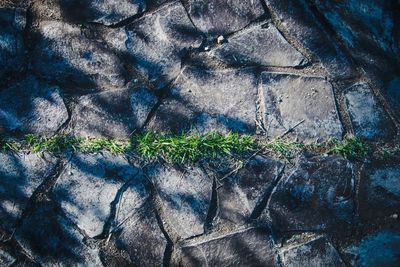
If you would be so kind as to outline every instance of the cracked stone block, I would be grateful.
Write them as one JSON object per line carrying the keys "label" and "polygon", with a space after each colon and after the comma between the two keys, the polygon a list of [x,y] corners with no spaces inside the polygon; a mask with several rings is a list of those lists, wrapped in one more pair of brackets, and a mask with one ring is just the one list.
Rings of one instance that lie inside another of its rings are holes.
{"label": "cracked stone block", "polygon": [[26,207],[30,198],[34,192],[44,181],[48,177],[54,172],[57,161],[56,159],[48,154],[37,154],[7,153],[0,152],[0,226],[5,229],[12,231],[17,221]]}
{"label": "cracked stone block", "polygon": [[53,190],[54,199],[60,204],[67,217],[81,229],[90,237],[100,236],[105,230],[105,226],[113,214],[115,214],[110,227],[117,225],[132,215],[132,212],[143,204],[149,196],[148,191],[147,183],[141,171],[137,168],[131,165],[122,157],[105,152],[96,154],[76,154],[70,161],[58,179]]}
{"label": "cracked stone block", "polygon": [[314,0],[316,6],[320,13],[329,23],[339,37],[347,46],[353,57],[364,66],[374,72],[383,73],[391,72],[395,69],[394,66],[399,65],[400,47],[395,33],[398,23],[397,19],[399,15],[395,6],[399,4],[392,1],[371,0],[367,1],[353,0],[337,2]]}
{"label": "cracked stone block", "polygon": [[117,138],[127,138],[136,130],[140,129],[145,123],[149,114],[157,102],[157,98],[151,91],[146,88],[140,88],[136,90],[115,90],[89,95],[83,96],[77,99],[77,104],[73,113],[72,118],[73,131],[77,134],[83,136],[107,136]]}
{"label": "cracked stone block", "polygon": [[0,91],[0,133],[2,130],[9,132],[20,131],[26,133],[33,133],[43,135],[52,135],[68,120],[68,113],[62,97],[60,91],[59,87],[39,82],[36,78],[29,76],[29,77],[7,88]]}
{"label": "cracked stone block", "polygon": [[155,165],[147,168],[147,173],[153,182],[160,197],[165,220],[173,228],[177,235],[183,239],[198,235],[203,234],[211,199],[213,182],[200,167],[188,167],[184,169],[178,169],[168,166]]}
{"label": "cracked stone block", "polygon": [[187,67],[179,77],[172,88],[171,97],[161,104],[149,125],[150,128],[158,132],[167,133],[178,133],[192,129],[201,132],[209,132],[213,131],[224,132],[231,131],[245,133],[254,133],[256,128],[255,122],[257,110],[256,111],[257,91],[257,79],[253,69],[249,68],[234,70],[210,71],[195,67]]}
{"label": "cracked stone block", "polygon": [[378,232],[370,234],[366,236],[358,242],[355,243],[345,248],[344,249],[345,256],[349,258],[352,266],[363,266],[367,267],[380,266],[390,266],[394,267],[399,265],[400,259],[400,232],[391,230],[383,230]]}
{"label": "cracked stone block", "polygon": [[15,8],[0,8],[0,73],[0,77],[5,77],[9,74],[22,71],[24,67],[24,45],[23,34],[26,22],[25,16],[25,12],[23,9]]}
{"label": "cracked stone block", "polygon": [[261,77],[262,81],[262,109],[265,128],[269,137],[275,137],[279,136],[291,128],[295,127],[289,135],[294,135],[301,140],[310,141],[316,140],[320,141],[332,138],[341,139],[343,132],[342,124],[340,122],[333,92],[332,85],[324,79],[319,77],[311,77],[288,74],[263,72]]}
{"label": "cracked stone block", "polygon": [[113,51],[108,48],[102,41],[88,36],[83,29],[77,26],[57,21],[41,21],[36,30],[36,40],[33,52],[31,56],[33,60],[32,66],[35,72],[45,79],[58,82],[73,92],[79,90],[87,92],[102,89],[119,88],[124,86],[126,72],[122,63]]}
{"label": "cracked stone block", "polygon": [[284,166],[282,162],[263,156],[256,156],[235,174],[227,177],[221,181],[218,190],[218,219],[226,223],[232,223],[236,225],[245,223],[249,221],[251,215],[255,212],[257,212],[256,208],[260,208],[262,204],[271,193],[278,180]]}
{"label": "cracked stone block", "polygon": [[248,1],[242,1],[238,0],[228,1],[208,0],[204,1],[196,0],[186,0],[188,12],[195,26],[207,35],[223,35],[237,31],[243,28],[252,22],[265,14],[261,1],[252,0]]}
{"label": "cracked stone block", "polygon": [[387,138],[394,134],[395,134],[395,127],[382,107],[375,99],[372,91],[368,84],[363,83],[361,84],[356,84],[349,88],[345,95],[346,102],[354,130],[355,134],[358,136],[369,139],[380,138]]}
{"label": "cracked stone block", "polygon": [[153,209],[148,204],[142,209],[138,211],[120,227],[120,233],[116,239],[117,245],[127,251],[133,263],[139,266],[163,266],[163,261],[168,242],[159,226]]}
{"label": "cracked stone block", "polygon": [[158,89],[163,88],[180,74],[182,60],[191,48],[200,46],[202,40],[188,17],[184,8],[178,0],[169,4],[163,6],[155,12],[148,14],[128,25],[122,28],[110,30],[103,38],[117,51],[124,54],[126,61],[136,69]]}
{"label": "cracked stone block", "polygon": [[360,187],[359,200],[360,204],[359,205],[360,214],[364,217],[369,218],[375,218],[381,215],[390,215],[393,213],[398,213],[400,210],[400,186],[399,182],[400,174],[400,167],[396,164],[377,167],[371,165],[366,167],[366,169],[362,174]]}
{"label": "cracked stone block", "polygon": [[305,65],[308,61],[304,56],[286,41],[286,40],[274,25],[270,23],[253,26],[228,38],[228,42],[218,47],[212,51],[211,55],[228,64],[235,65],[247,65],[289,67],[296,67]]}
{"label": "cracked stone block", "polygon": [[0,248],[0,266],[8,267],[13,265],[16,261],[16,257],[15,259],[12,255],[5,251]]}
{"label": "cracked stone block", "polygon": [[215,237],[210,237],[203,241],[190,243],[182,247],[182,255],[179,266],[277,266],[278,263],[276,251],[274,247],[273,240],[268,230],[261,228],[249,228],[243,230]]}
{"label": "cracked stone block", "polygon": [[326,266],[337,267],[339,266],[344,267],[346,266],[341,259],[339,254],[330,242],[324,237],[318,237],[310,241],[300,244],[298,244],[282,249],[281,254],[282,266],[287,267],[297,267],[304,266],[313,267]]}
{"label": "cracked stone block", "polygon": [[99,256],[99,249],[91,247],[85,243],[85,237],[71,225],[69,221],[57,213],[57,208],[51,204],[46,204],[39,207],[31,213],[28,217],[24,219],[21,226],[17,231],[15,235],[17,241],[22,247],[35,261],[43,266],[103,266]]}
{"label": "cracked stone block", "polygon": [[322,65],[327,71],[332,78],[349,78],[356,75],[356,70],[352,65],[350,60],[337,43],[318,21],[319,20],[313,13],[305,0],[294,1],[288,0],[265,0],[269,10],[271,11],[281,23],[282,27],[286,29],[294,39],[315,56],[320,61]]}
{"label": "cracked stone block", "polygon": [[272,221],[272,226],[276,229],[282,231],[336,230],[342,229],[352,222],[355,205],[353,198],[355,191],[355,181],[352,164],[340,157],[334,156],[322,156],[308,157],[302,156],[298,161],[294,170],[286,177],[281,180],[273,192],[267,207],[267,213]]}

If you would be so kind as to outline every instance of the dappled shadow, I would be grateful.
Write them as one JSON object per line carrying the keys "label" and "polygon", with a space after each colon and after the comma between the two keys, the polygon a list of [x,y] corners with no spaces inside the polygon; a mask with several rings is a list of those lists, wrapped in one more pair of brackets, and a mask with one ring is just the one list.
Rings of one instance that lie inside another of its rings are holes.
{"label": "dappled shadow", "polygon": [[86,264],[90,262],[87,253],[88,248],[82,243],[84,237],[64,218],[60,215],[57,207],[51,204],[46,204],[36,208],[34,212],[24,220],[21,226],[16,233],[18,241],[21,243],[22,247],[30,251],[36,259],[37,256],[42,264],[54,264],[62,262],[72,264]]}
{"label": "dappled shadow", "polygon": [[[60,88],[61,104],[48,96],[35,93],[34,86],[22,83],[20,89],[6,84],[0,87],[0,131],[12,135],[34,132],[32,127],[8,127],[4,118],[13,118],[15,111],[20,116],[44,107],[34,103],[41,98],[53,105],[67,105],[69,112],[76,112],[75,105],[79,105],[83,95],[99,94],[92,104],[97,107],[100,115],[111,114],[110,118],[130,131],[148,129],[161,133],[174,134],[190,131],[202,132],[213,131],[224,132],[255,133],[256,107],[253,120],[246,120],[235,114],[236,110],[213,107],[204,107],[174,91],[175,80],[188,63],[201,67],[203,83],[214,82],[213,72],[215,65],[208,65],[206,59],[193,62],[189,55],[204,44],[204,37],[188,20],[181,22],[182,17],[164,15],[161,19],[167,20],[169,24],[156,27],[160,32],[153,33],[152,25],[157,22],[140,19],[145,6],[139,5],[137,15],[118,14],[119,18],[108,17],[103,7],[91,7],[92,1],[85,0],[65,1],[52,1],[60,6],[62,21],[43,21],[31,14],[36,25],[28,30],[25,37],[12,31],[8,17],[12,12],[6,11],[6,19],[0,16],[1,37],[19,43],[8,50],[7,46],[0,46],[0,62],[6,62],[0,69],[0,77],[11,75],[35,78],[40,88],[45,86],[43,81]],[[65,262],[75,264],[97,263],[97,252],[88,246],[86,240],[106,239],[111,232],[132,217],[131,210],[123,215],[119,213],[121,200],[128,192],[155,209],[150,199],[148,183],[136,177],[140,171],[136,166],[115,156],[93,155],[75,155],[48,190],[52,193],[42,192],[45,196],[50,197],[50,202],[40,200],[34,208],[17,224],[33,193],[52,173],[51,163],[45,162],[39,171],[32,170],[33,163],[25,164],[19,156],[11,154],[0,154],[0,208],[1,228],[11,231],[18,225],[15,238],[34,257],[47,264]],[[192,219],[199,221],[201,231],[214,218],[207,218],[212,196],[213,180],[207,181],[202,189],[195,181],[187,190],[190,172],[180,171],[181,178],[175,186],[165,193],[158,192],[168,205],[169,212],[174,211],[191,213]],[[131,94],[140,88],[146,88],[158,103],[151,103],[151,111],[145,114],[145,123],[133,126],[130,111],[132,102]],[[262,265],[265,259],[254,251],[245,240],[236,239],[229,243],[231,251],[239,251],[238,257],[242,257],[249,263]],[[88,116],[81,119],[89,132],[115,137],[110,125],[105,123],[92,123],[93,117]],[[40,128],[37,133],[52,134],[73,131],[75,126],[70,113],[67,118],[47,132]],[[296,212],[312,206],[312,201],[304,203],[294,198],[283,196],[283,201]],[[348,197],[349,185],[338,179],[338,190]],[[257,81],[257,73],[264,67],[259,64],[245,64],[253,66],[249,70]],[[98,93],[114,91],[129,92],[120,98]],[[260,214],[267,203],[260,203],[251,212]],[[332,211],[328,209],[319,211],[322,218],[332,216]],[[23,59],[18,45],[25,43],[27,50]],[[166,166],[159,165],[152,175],[157,177]],[[19,70],[19,66],[24,66],[27,61],[30,69],[25,74]],[[264,202],[272,190],[272,186],[267,188],[262,196]],[[155,1],[147,1],[146,4],[151,11],[156,7]],[[285,220],[278,217],[275,222],[286,228]],[[57,117],[56,112],[46,108],[49,117]],[[135,208],[139,201],[134,203],[127,202],[130,210]],[[251,174],[262,171],[255,165]],[[219,103],[227,106],[228,96]],[[162,221],[148,227],[159,228]],[[196,254],[190,262],[199,263]],[[113,27],[106,27],[100,24],[109,22]],[[49,122],[38,120],[37,124],[44,124]],[[168,38],[161,45],[160,38]],[[30,117],[20,123],[29,123]],[[211,103],[213,99],[206,99],[205,103]],[[154,176],[149,182],[156,184]],[[217,266],[224,263],[216,259]],[[148,242],[143,237],[137,241]],[[174,219],[171,223],[182,223]],[[85,114],[71,114],[79,117]],[[238,109],[244,108],[237,103]],[[244,181],[233,181],[238,184]],[[245,188],[251,184],[243,184]]]}

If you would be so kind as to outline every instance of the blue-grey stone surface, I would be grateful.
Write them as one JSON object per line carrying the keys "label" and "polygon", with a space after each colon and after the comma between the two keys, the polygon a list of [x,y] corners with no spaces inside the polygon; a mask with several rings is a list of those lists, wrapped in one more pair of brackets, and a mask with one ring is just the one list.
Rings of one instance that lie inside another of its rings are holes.
{"label": "blue-grey stone surface", "polygon": [[397,266],[400,261],[400,233],[397,231],[387,230],[383,230],[378,232],[365,236],[362,240],[345,248],[344,252],[346,253],[346,256],[350,257],[352,266],[363,266],[367,267],[378,266]]}
{"label": "blue-grey stone surface", "polygon": [[0,26],[1,30],[0,35],[0,78],[10,78],[6,76],[9,74],[20,72],[25,68],[25,62],[24,58],[25,46],[23,37],[24,31],[26,24],[26,14],[24,9],[18,8],[4,8],[0,7]]}
{"label": "blue-grey stone surface", "polygon": [[268,230],[263,228],[249,228],[242,230],[210,238],[199,242],[190,242],[182,247],[182,258],[180,262],[180,266],[220,266],[224,265],[229,266],[274,266],[278,263],[276,250],[271,236]]}
{"label": "blue-grey stone surface", "polygon": [[135,89],[127,89],[115,90],[93,94],[83,96],[77,99],[77,103],[72,118],[72,130],[75,134],[88,137],[105,136],[117,138],[129,138],[132,133],[142,127],[146,121],[151,111],[158,101],[156,97],[148,88],[137,88]]}
{"label": "blue-grey stone surface", "polygon": [[398,182],[400,177],[400,168],[397,162],[383,166],[375,166],[372,164],[367,165],[365,170],[362,174],[362,178],[360,186],[360,214],[366,218],[372,218],[380,215],[387,216],[398,213],[400,209],[400,187]]}
{"label": "blue-grey stone surface", "polygon": [[177,76],[180,72],[182,60],[190,49],[200,46],[201,39],[186,13],[185,9],[179,1],[174,1],[163,6],[152,13],[148,14],[128,25],[124,27],[112,30],[105,35],[104,39],[119,53],[123,53],[125,58],[132,67],[136,69],[157,88],[161,88],[165,86]]}
{"label": "blue-grey stone surface", "polygon": [[346,226],[352,222],[354,215],[355,204],[353,199],[355,191],[355,180],[353,167],[351,163],[337,156],[317,156],[315,157],[301,157],[298,161],[293,171],[287,176],[282,178],[272,194],[267,209],[267,213],[270,218],[273,227],[280,231],[307,231],[343,229],[340,225]]}
{"label": "blue-grey stone surface", "polygon": [[198,235],[203,233],[210,204],[212,192],[213,180],[199,167],[195,166],[182,169],[177,169],[173,167],[163,167],[161,164],[148,167],[147,174],[153,182],[160,196],[162,203],[162,208],[165,215],[165,219],[174,230],[179,237],[184,239]]}
{"label": "blue-grey stone surface", "polygon": [[213,51],[211,55],[228,64],[233,65],[245,65],[266,66],[289,67],[296,67],[305,65],[308,61],[303,55],[287,42],[275,26],[267,22],[266,24],[256,25],[240,32],[228,38],[228,41]]}
{"label": "blue-grey stone surface", "polygon": [[15,227],[18,220],[27,207],[30,198],[35,191],[54,171],[57,159],[48,154],[32,154],[5,152],[0,152],[0,227],[7,231],[12,232]]}
{"label": "blue-grey stone surface", "polygon": [[46,266],[52,266],[60,264],[68,266],[93,266],[98,267],[103,266],[99,254],[99,249],[92,247],[85,242],[85,236],[81,233],[64,217],[57,213],[57,208],[50,203],[40,206],[25,219],[20,227],[15,234],[18,242],[28,255],[37,263]]}
{"label": "blue-grey stone surface", "polygon": [[53,191],[54,199],[58,202],[68,218],[73,222],[89,236],[94,237],[99,235],[106,231],[105,226],[113,211],[113,205],[118,205],[119,211],[114,219],[114,226],[128,218],[132,214],[134,210],[140,208],[147,199],[149,194],[145,179],[139,169],[129,164],[127,160],[120,156],[116,156],[106,152],[102,154],[78,154],[73,157],[59,177],[54,187]]}
{"label": "blue-grey stone surface", "polygon": [[207,0],[203,1],[197,0],[187,0],[185,1],[191,19],[196,27],[206,34],[211,36],[224,35],[241,29],[248,25],[251,22],[257,19],[265,14],[261,1],[252,0],[248,1],[243,1],[237,0],[229,1]]}
{"label": "blue-grey stone surface", "polygon": [[289,245],[283,248],[280,253],[282,261],[282,266],[288,267],[303,266],[333,266],[343,267],[347,265],[342,261],[338,252],[334,247],[327,239],[326,237],[320,236],[299,244]]}
{"label": "blue-grey stone surface", "polygon": [[86,35],[82,28],[77,25],[53,20],[41,21],[36,30],[37,40],[34,46],[32,67],[36,73],[47,80],[60,83],[69,88],[71,92],[106,90],[112,88],[119,88],[125,85],[126,81],[126,71],[120,59],[100,40]]}
{"label": "blue-grey stone surface", "polygon": [[171,96],[164,101],[161,105],[150,123],[150,128],[159,132],[172,133],[176,133],[193,129],[200,132],[209,132],[213,131],[224,132],[231,131],[245,133],[254,133],[256,128],[257,109],[256,105],[257,99],[257,78],[253,68],[233,69],[217,71],[207,70],[196,67],[187,67],[181,74],[171,89]]}
{"label": "blue-grey stone surface", "polygon": [[354,85],[345,93],[346,103],[348,107],[350,117],[353,125],[354,131],[356,135],[367,139],[382,138],[387,138],[391,136],[395,133],[394,125],[383,108],[376,99],[372,90],[367,84],[363,83]]}
{"label": "blue-grey stone surface", "polygon": [[336,106],[332,85],[327,81],[320,77],[311,77],[294,75],[283,73],[277,73],[263,72],[261,75],[262,91],[261,108],[264,126],[269,137],[277,137],[294,127],[293,131],[289,134],[302,140],[326,140],[330,138],[341,138],[343,131]]}
{"label": "blue-grey stone surface", "polygon": [[68,113],[59,87],[50,85],[39,81],[33,76],[29,76],[15,84],[0,91],[0,131],[11,132],[16,132],[33,133],[43,135],[52,135],[57,132],[62,125],[68,120]]}

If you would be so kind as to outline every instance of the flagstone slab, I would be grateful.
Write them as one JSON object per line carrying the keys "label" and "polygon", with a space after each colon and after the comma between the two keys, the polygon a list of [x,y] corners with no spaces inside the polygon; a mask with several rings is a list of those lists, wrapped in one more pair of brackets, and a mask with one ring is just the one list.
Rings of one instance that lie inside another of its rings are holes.
{"label": "flagstone slab", "polygon": [[66,107],[59,87],[40,82],[33,75],[28,77],[13,85],[0,91],[0,132],[4,131],[10,133],[17,132],[30,133],[47,136],[56,133],[59,129],[68,119],[68,112]]}
{"label": "flagstone slab", "polygon": [[324,237],[318,237],[307,242],[290,246],[290,245],[286,248],[282,249],[281,253],[280,253],[282,261],[282,266],[286,267],[305,266],[337,266],[346,267],[345,263],[342,261],[338,252],[330,242]]}
{"label": "flagstone slab", "polygon": [[213,181],[200,167],[195,166],[182,169],[178,169],[171,166],[163,166],[158,164],[148,168],[146,173],[150,178],[154,185],[160,197],[163,210],[164,218],[180,238],[185,239],[194,236],[199,235],[203,233],[211,200]]}
{"label": "flagstone slab", "polygon": [[336,106],[332,85],[327,81],[320,77],[311,77],[280,73],[263,72],[261,75],[262,101],[261,103],[265,128],[269,137],[277,137],[291,129],[293,130],[287,136],[293,136],[301,140],[309,141],[316,140],[320,141],[332,138],[341,139],[343,132],[343,128],[341,124]]}
{"label": "flagstone slab", "polygon": [[182,247],[182,257],[180,261],[180,266],[276,266],[278,263],[277,255],[272,238],[268,230],[263,228],[250,228],[239,231],[230,233],[215,237],[210,238],[203,241],[190,243]]}
{"label": "flagstone slab", "polygon": [[214,36],[219,35],[223,35],[234,32],[241,29],[253,21],[259,18],[265,14],[261,1],[245,1],[235,0],[227,2],[223,1],[213,0],[199,1],[201,0],[186,0],[185,2],[187,6],[188,12],[195,26],[205,34]]}
{"label": "flagstone slab", "polygon": [[130,165],[128,161],[121,156],[113,155],[107,152],[93,154],[75,154],[58,179],[52,191],[54,198],[61,206],[67,217],[81,229],[90,237],[95,237],[104,233],[106,224],[114,212],[113,207],[118,205],[118,211],[115,215],[114,221],[111,227],[116,225],[130,217],[135,209],[140,208],[149,196],[147,184],[145,179],[140,170],[134,166]]}
{"label": "flagstone slab", "polygon": [[351,224],[353,220],[355,205],[354,201],[355,187],[355,180],[353,167],[351,163],[341,157],[333,156],[317,156],[313,157],[301,157],[292,172],[287,176],[282,179],[273,192],[267,207],[267,213],[271,220],[273,228],[279,231],[315,231],[319,230],[338,231]]}
{"label": "flagstone slab", "polygon": [[210,132],[215,131],[225,133],[229,131],[244,133],[254,133],[256,129],[256,124],[257,110],[256,106],[257,96],[257,78],[252,68],[223,70],[207,70],[197,67],[187,67],[179,77],[175,83],[171,90],[171,96],[164,101],[158,109],[149,125],[149,128],[162,133],[178,133],[192,129],[201,132]]}
{"label": "flagstone slab", "polygon": [[137,89],[131,89],[115,90],[88,95],[83,96],[77,99],[77,104],[72,116],[73,132],[79,136],[92,137],[99,137],[106,136],[116,138],[129,138],[134,131],[143,127],[151,111],[158,101],[155,95],[148,88],[139,88]]}
{"label": "flagstone slab", "polygon": [[104,38],[115,51],[122,54],[126,62],[133,68],[137,70],[158,89],[163,88],[175,78],[179,75],[183,59],[191,48],[199,47],[202,41],[201,37],[191,22],[185,10],[180,1],[174,1],[163,6],[152,13],[147,14],[141,18],[124,27],[111,30],[103,36]]}
{"label": "flagstone slab", "polygon": [[289,67],[295,67],[304,66],[308,61],[303,55],[287,42],[287,41],[272,23],[261,24],[253,26],[228,38],[228,41],[212,51],[211,55],[225,63],[232,65],[247,65],[266,66]]}
{"label": "flagstone slab", "polygon": [[385,111],[375,98],[371,88],[366,83],[360,83],[350,87],[345,94],[346,102],[355,133],[358,136],[369,139],[380,138],[387,138],[396,133],[395,127]]}
{"label": "flagstone slab", "polygon": [[55,167],[58,161],[56,158],[46,153],[44,154],[32,154],[5,152],[0,152],[0,226],[10,232],[15,228],[17,221],[27,207],[30,198],[37,188],[55,171]]}
{"label": "flagstone slab", "polygon": [[41,21],[35,30],[36,38],[34,49],[31,55],[33,60],[32,65],[33,70],[42,77],[50,81],[55,81],[61,84],[73,93],[106,90],[123,87],[127,81],[126,76],[127,74],[122,63],[115,53],[106,46],[104,42],[88,34],[79,26],[59,21],[47,20],[49,21]]}

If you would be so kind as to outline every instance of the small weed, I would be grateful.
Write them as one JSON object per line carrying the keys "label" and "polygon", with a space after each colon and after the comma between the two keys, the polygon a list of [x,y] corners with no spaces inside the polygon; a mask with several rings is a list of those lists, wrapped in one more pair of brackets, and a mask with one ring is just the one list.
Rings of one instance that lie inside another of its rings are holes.
{"label": "small weed", "polygon": [[16,141],[8,138],[2,137],[0,135],[0,150],[7,151],[19,151],[21,147],[21,145]]}
{"label": "small weed", "polygon": [[31,134],[25,135],[25,140],[27,144],[32,150],[32,151],[36,153],[42,151],[54,152],[59,153],[66,150],[71,149],[75,150],[79,143],[79,141],[76,137],[68,136],[57,135],[53,137],[42,137]]}
{"label": "small weed", "polygon": [[282,139],[275,139],[273,140],[268,142],[263,145],[264,148],[276,154],[281,158],[290,158],[296,150],[303,148],[304,146],[303,144],[295,142],[290,140]]}
{"label": "small weed", "polygon": [[358,137],[352,136],[354,137],[350,137],[346,138],[341,142],[334,141],[333,147],[332,148],[329,152],[331,153],[340,155],[347,159],[352,160],[360,159],[365,158],[370,154],[371,150],[371,146],[362,140]]}
{"label": "small weed", "polygon": [[102,138],[98,138],[100,139],[81,139],[78,146],[76,150],[82,152],[87,153],[91,153],[100,151],[104,149],[114,154],[119,154],[126,153],[129,149],[129,143],[124,141]]}

